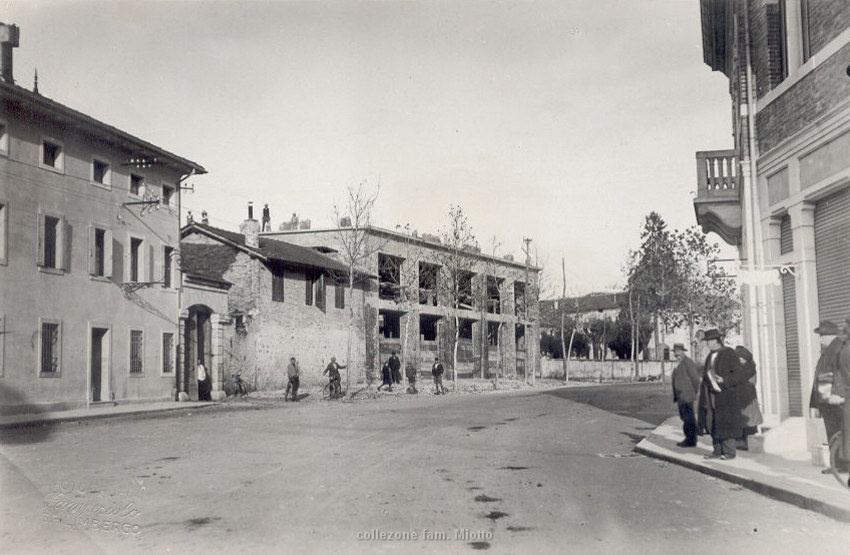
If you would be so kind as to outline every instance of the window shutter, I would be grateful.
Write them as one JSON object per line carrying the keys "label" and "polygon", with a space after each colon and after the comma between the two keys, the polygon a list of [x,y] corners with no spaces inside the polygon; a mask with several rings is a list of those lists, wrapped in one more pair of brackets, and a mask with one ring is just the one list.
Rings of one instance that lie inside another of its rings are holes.
{"label": "window shutter", "polygon": [[162,285],[165,286],[165,282],[164,281],[167,274],[166,270],[168,263],[168,258],[166,255],[166,246],[162,245],[159,250],[161,258],[160,265],[160,270],[159,275],[163,281]]}
{"label": "window shutter", "polygon": [[147,270],[147,275],[145,281],[149,282],[153,282],[157,279],[154,274],[155,268],[154,258],[155,256],[155,251],[153,245],[149,243],[146,254],[147,258],[145,266]]}
{"label": "window shutter", "polygon": [[57,239],[57,253],[58,261],[57,268],[67,272],[71,270],[71,232],[70,227],[66,219],[61,217],[58,224]]}
{"label": "window shutter", "polygon": [[44,247],[45,221],[45,217],[42,212],[38,212],[37,217],[37,251],[36,260],[38,266],[44,266]]}
{"label": "window shutter", "polygon": [[104,237],[104,277],[111,278],[113,271],[113,233],[109,230],[105,230]]}
{"label": "window shutter", "polygon": [[305,272],[305,290],[306,296],[305,301],[306,305],[312,305],[313,299],[313,281],[310,272]]}

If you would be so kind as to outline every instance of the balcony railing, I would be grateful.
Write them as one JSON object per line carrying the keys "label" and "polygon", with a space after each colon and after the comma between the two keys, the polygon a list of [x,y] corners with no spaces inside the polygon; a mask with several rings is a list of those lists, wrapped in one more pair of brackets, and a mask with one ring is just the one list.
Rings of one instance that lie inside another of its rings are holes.
{"label": "balcony railing", "polygon": [[740,197],[740,183],[737,168],[737,162],[734,150],[722,150],[720,151],[701,151],[696,153],[697,169],[697,193],[694,203],[697,221],[705,233],[714,232],[730,245],[737,245],[742,235],[742,217]]}
{"label": "balcony railing", "polygon": [[739,184],[737,172],[737,163],[734,150],[721,150],[719,151],[701,151],[696,153],[697,169],[697,198],[701,200],[725,199],[739,199]]}

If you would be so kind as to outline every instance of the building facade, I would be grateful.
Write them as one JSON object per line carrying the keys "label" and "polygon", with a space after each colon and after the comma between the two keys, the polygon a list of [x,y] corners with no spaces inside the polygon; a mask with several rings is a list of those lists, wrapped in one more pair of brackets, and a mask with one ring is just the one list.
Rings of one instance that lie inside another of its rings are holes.
{"label": "building facade", "polygon": [[[372,276],[371,285],[365,288],[362,311],[365,347],[365,369],[374,375],[393,352],[397,352],[405,365],[411,361],[420,374],[427,377],[436,356],[443,364],[449,378],[455,369],[459,377],[524,377],[540,368],[540,330],[537,280],[540,269],[505,258],[487,255],[470,248],[459,252],[463,268],[454,272],[459,276],[457,290],[453,293],[448,286],[450,249],[433,236],[403,233],[371,227],[356,231],[350,228],[326,229],[293,229],[261,234],[324,251],[342,261],[346,237],[359,232],[365,233],[367,257],[356,265],[362,276]],[[452,368],[457,346],[457,368]]]}
{"label": "building facade", "polygon": [[822,426],[807,421],[809,392],[820,349],[814,329],[822,319],[842,323],[850,314],[850,240],[850,35],[850,3],[837,1],[795,0],[751,0],[745,1],[701,0],[703,46],[705,63],[729,77],[734,143],[729,150],[697,152],[698,193],[694,203],[697,219],[707,233],[713,231],[739,249],[745,302],[744,334],[747,343],[752,345],[759,367],[759,392],[767,426],[772,428],[766,438],[785,449],[819,451],[823,440]]}
{"label": "building facade", "polygon": [[178,325],[179,269],[175,263],[179,240],[179,187],[188,175],[206,173],[201,166],[13,83],[10,49],[17,45],[17,27],[0,24],[0,42],[4,51],[0,97],[0,339],[0,405],[10,411],[46,407],[75,407],[101,402],[174,398],[176,392]]}
{"label": "building facade", "polygon": [[[302,384],[313,385],[327,380],[322,374],[332,355],[358,372],[365,358],[363,315],[364,284],[360,284],[351,291],[347,289],[344,267],[335,260],[312,249],[259,235],[260,223],[250,214],[237,233],[198,223],[190,223],[182,230],[181,249],[184,274],[181,325],[186,373],[180,376],[181,389],[189,399],[197,399],[196,365],[199,361],[211,372],[213,398],[222,398],[234,372],[239,372],[247,383],[258,389],[281,389],[287,386],[286,368],[292,356],[300,362]],[[357,323],[352,329],[351,360],[346,360],[350,318]]]}

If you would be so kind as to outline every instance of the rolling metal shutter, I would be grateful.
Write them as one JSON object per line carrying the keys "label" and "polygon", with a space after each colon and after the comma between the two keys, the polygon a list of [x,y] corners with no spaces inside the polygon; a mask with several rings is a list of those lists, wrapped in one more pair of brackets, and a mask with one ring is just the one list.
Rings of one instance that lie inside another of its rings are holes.
{"label": "rolling metal shutter", "polygon": [[789,215],[785,215],[781,220],[780,231],[780,254],[784,255],[793,252],[793,235],[791,227],[791,220]]}
{"label": "rolling metal shutter", "polygon": [[789,274],[782,274],[782,284],[784,311],[784,325],[786,340],[786,358],[788,389],[789,416],[802,416],[802,399],[800,369],[799,344],[796,305],[796,277]]}
{"label": "rolling metal shutter", "polygon": [[850,316],[850,265],[850,189],[846,189],[818,202],[815,209],[815,245],[819,315],[819,320],[830,320],[840,325]]}

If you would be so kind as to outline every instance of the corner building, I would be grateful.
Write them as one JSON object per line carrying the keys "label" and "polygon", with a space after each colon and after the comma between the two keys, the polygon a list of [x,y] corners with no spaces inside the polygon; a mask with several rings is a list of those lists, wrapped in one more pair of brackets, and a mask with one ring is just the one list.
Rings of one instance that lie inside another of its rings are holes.
{"label": "corner building", "polygon": [[734,143],[729,150],[697,152],[698,193],[694,203],[697,219],[705,232],[715,232],[739,250],[745,299],[745,343],[753,347],[759,369],[759,393],[766,420],[765,450],[811,452],[814,463],[823,463],[823,425],[808,418],[808,404],[814,370],[820,353],[818,338],[812,331],[822,319],[842,323],[850,314],[850,66],[850,3],[836,0],[700,0],[705,64],[729,77]]}

